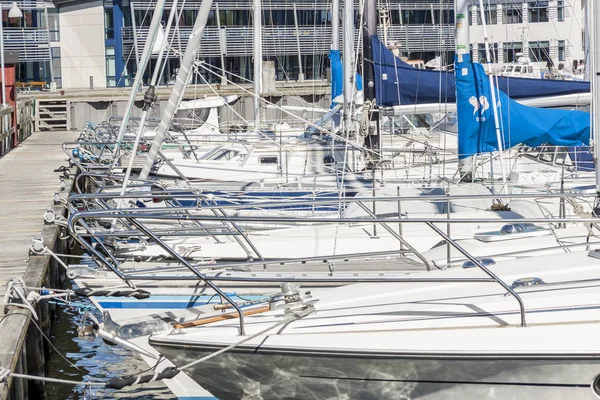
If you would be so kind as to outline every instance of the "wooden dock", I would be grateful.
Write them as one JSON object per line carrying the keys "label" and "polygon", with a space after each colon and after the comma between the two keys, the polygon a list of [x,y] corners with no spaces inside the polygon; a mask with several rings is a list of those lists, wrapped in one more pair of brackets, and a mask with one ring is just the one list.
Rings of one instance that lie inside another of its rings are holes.
{"label": "wooden dock", "polygon": [[[3,302],[7,283],[12,277],[22,277],[28,285],[38,285],[42,283],[50,263],[49,256],[39,256],[28,258],[29,250],[33,238],[44,237],[45,245],[51,247],[56,239],[58,229],[52,225],[44,225],[43,214],[50,209],[60,212],[60,206],[53,206],[53,194],[60,191],[60,173],[53,171],[66,164],[67,155],[62,151],[62,143],[77,139],[79,132],[39,132],[34,134],[0,160],[0,250],[0,302]],[[37,362],[44,357],[42,350],[40,355],[32,348],[27,356],[24,348],[30,349],[29,337],[29,320],[23,309],[10,308],[6,315],[3,304],[0,308],[0,367],[7,368],[14,372],[27,371],[35,374],[28,365],[33,358]],[[20,396],[28,394],[35,397],[35,390],[26,382],[16,382],[9,386],[0,384],[0,399],[13,398],[25,398]],[[60,193],[63,198],[68,198],[71,183],[67,181],[66,189]]]}

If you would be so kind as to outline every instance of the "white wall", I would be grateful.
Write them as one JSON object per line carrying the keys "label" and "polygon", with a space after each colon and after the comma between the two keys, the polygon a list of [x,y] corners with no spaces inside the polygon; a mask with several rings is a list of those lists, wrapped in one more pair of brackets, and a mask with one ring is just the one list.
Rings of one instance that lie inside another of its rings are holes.
{"label": "white wall", "polygon": [[106,67],[104,33],[104,13],[102,0],[98,0],[82,4],[59,7],[60,39],[62,75],[62,88],[90,88],[90,76],[92,76],[94,87],[99,88],[106,87]]}
{"label": "white wall", "polygon": [[[570,66],[573,60],[585,59],[582,40],[584,27],[584,12],[582,8],[582,0],[564,1],[564,12],[565,18],[563,22],[559,22],[555,13],[550,11],[550,21],[542,23],[504,24],[494,24],[487,26],[487,30],[490,43],[524,42],[545,41],[551,41],[550,46],[557,46],[559,40],[564,40],[566,45],[566,61],[559,61],[557,54],[551,48],[551,56],[556,67],[560,63]],[[470,40],[476,49],[477,43],[484,43],[483,26],[470,25]],[[550,0],[550,5],[556,7],[556,0]],[[521,4],[519,0],[513,0],[513,4]],[[474,7],[471,12],[474,13],[479,12]],[[523,8],[525,18],[527,14],[526,8]],[[475,15],[472,19],[476,22]],[[493,4],[499,1],[492,1]],[[513,60],[503,60],[508,62]]]}

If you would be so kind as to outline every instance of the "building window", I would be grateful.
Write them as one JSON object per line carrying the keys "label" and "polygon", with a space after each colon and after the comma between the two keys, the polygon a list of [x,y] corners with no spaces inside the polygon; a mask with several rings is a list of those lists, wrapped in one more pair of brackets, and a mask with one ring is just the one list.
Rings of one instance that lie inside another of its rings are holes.
{"label": "building window", "polygon": [[[495,4],[493,5],[484,4],[484,8],[485,22],[486,25],[495,24],[497,24],[497,9]],[[479,8],[478,9],[477,13],[478,25],[483,25],[481,18],[481,12]]]}
{"label": "building window", "polygon": [[557,1],[557,17],[559,22],[564,22],[565,18],[564,1],[559,1],[561,0]]}
{"label": "building window", "polygon": [[402,10],[402,23],[406,25],[430,25],[436,23],[440,22],[436,20],[434,23],[434,18],[436,18],[435,13],[432,13],[432,10],[416,9],[418,10]]}
{"label": "building window", "polygon": [[490,43],[489,46],[492,59],[490,60],[487,59],[487,54],[485,48],[485,44],[483,43],[479,43],[478,46],[478,57],[479,63],[494,63],[498,61],[498,45],[495,43]]}
{"label": "building window", "polygon": [[558,43],[558,60],[561,61],[565,61],[566,57],[566,44],[565,40],[559,40]]}
{"label": "building window", "polygon": [[107,87],[116,87],[117,82],[116,75],[115,51],[114,46],[113,46],[106,46],[106,67],[107,83]]}
{"label": "building window", "polygon": [[544,62],[550,60],[550,46],[549,41],[537,41],[535,42],[529,42],[529,55],[531,60],[535,62]]}
{"label": "building window", "polygon": [[59,88],[62,87],[62,83],[61,58],[61,54],[60,47],[50,47],[51,53],[51,57],[53,77],[54,81]]}
{"label": "building window", "polygon": [[113,11],[112,7],[107,7],[104,9],[104,13],[105,35],[105,39],[114,39],[114,30]]}
{"label": "building window", "polygon": [[503,58],[505,62],[516,62],[518,58],[517,54],[522,54],[523,50],[523,46],[521,42],[508,42],[503,44]]}
{"label": "building window", "polygon": [[40,26],[47,29],[49,34],[49,42],[56,42],[60,41],[59,20],[59,16],[56,8],[47,8],[48,18],[48,26],[46,26],[46,19],[43,13],[38,13],[38,26]]}
{"label": "building window", "polygon": [[528,2],[528,17],[530,23],[541,22],[549,22],[548,9],[548,1],[536,1],[534,2]]}
{"label": "building window", "polygon": [[503,3],[503,20],[504,24],[521,24],[523,21],[522,14],[522,10],[521,3]]}

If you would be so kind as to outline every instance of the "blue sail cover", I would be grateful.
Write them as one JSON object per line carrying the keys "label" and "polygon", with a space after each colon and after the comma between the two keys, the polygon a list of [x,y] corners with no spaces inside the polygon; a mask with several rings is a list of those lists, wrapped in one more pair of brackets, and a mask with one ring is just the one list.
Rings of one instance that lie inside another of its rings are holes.
{"label": "blue sail cover", "polygon": [[[409,105],[435,103],[456,103],[456,84],[453,72],[415,69],[395,56],[374,34],[372,39],[373,51],[373,60],[375,72],[376,93],[377,105],[384,106]],[[508,77],[498,77],[498,87],[510,97],[516,99],[539,97],[546,97],[590,92],[589,82],[566,81]]]}
{"label": "blue sail cover", "polygon": [[329,55],[331,70],[331,98],[332,104],[334,99],[338,96],[342,94],[343,90],[343,69],[340,50],[330,50]]}
{"label": "blue sail cover", "polygon": [[[558,146],[580,146],[589,144],[590,136],[590,114],[584,111],[545,109],[525,106],[509,98],[504,92],[496,90],[499,122],[502,134],[503,148],[508,148],[521,143],[534,148],[545,143]],[[461,57],[457,55],[455,62],[457,93],[458,143],[459,158],[463,158],[479,153],[494,151],[498,150],[497,140],[489,78],[481,64],[471,62],[470,55],[466,54]]]}
{"label": "blue sail cover", "polygon": [[[330,50],[329,55],[331,70],[331,99],[332,103],[335,98],[343,93],[343,67],[341,58],[341,54],[340,50]],[[355,77],[356,90],[362,90],[363,86],[362,80],[362,76],[357,73]]]}

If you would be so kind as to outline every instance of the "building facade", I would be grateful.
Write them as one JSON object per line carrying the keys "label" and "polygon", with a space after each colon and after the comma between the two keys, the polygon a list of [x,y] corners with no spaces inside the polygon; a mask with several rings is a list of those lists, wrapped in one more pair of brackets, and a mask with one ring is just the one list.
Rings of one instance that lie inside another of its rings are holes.
{"label": "building facade", "polygon": [[[6,17],[12,1],[0,0],[3,7],[3,35],[6,48],[19,50],[20,58],[17,79],[23,82],[40,81],[66,88],[130,87],[146,40],[156,1],[134,0],[62,0],[44,1],[24,0],[18,3],[25,17],[18,21],[11,21]],[[522,52],[535,61],[553,60],[554,65],[583,59],[583,0],[516,1],[486,0],[485,18],[494,59],[497,63],[513,61],[517,53]],[[328,53],[331,47],[331,2],[323,0],[262,0],[262,43],[264,60],[274,61],[276,80],[298,80],[300,64],[305,80],[326,79],[329,66]],[[379,2],[379,35],[404,56],[426,62],[438,56],[442,56],[442,64],[452,63],[454,51],[454,0],[388,0]],[[252,0],[223,1],[214,0],[198,56],[203,63],[197,68],[196,83],[249,82],[253,80],[253,41]],[[177,72],[180,57],[185,49],[201,0],[179,1],[174,27],[168,34],[169,49],[160,84],[168,84]],[[472,0],[470,16],[471,42],[475,61],[486,61],[478,0]],[[168,0],[161,19],[165,25],[173,4]],[[149,71],[153,70],[157,59],[155,54],[151,59]],[[355,19],[358,28],[359,13],[357,1]],[[145,80],[147,84],[150,74],[147,70]],[[356,41],[361,36],[356,28]]]}
{"label": "building facade", "polygon": [[[533,62],[542,62],[546,63],[550,60],[553,66],[571,69],[583,62],[585,55],[585,0],[516,1],[489,0],[484,3],[484,15],[492,54],[490,62],[500,64],[514,62],[518,53],[528,56]],[[470,35],[474,61],[487,62],[481,12],[478,2],[474,2],[471,8],[470,19]]]}

